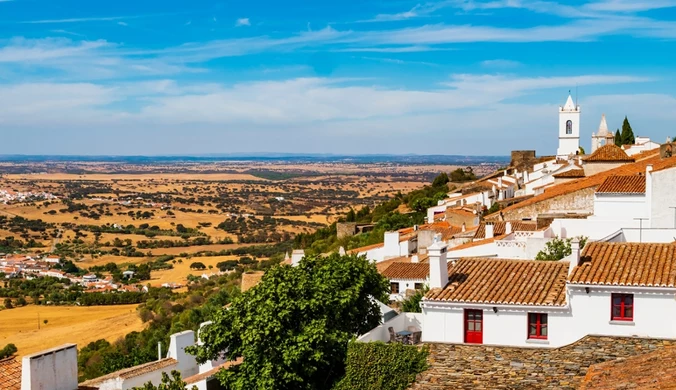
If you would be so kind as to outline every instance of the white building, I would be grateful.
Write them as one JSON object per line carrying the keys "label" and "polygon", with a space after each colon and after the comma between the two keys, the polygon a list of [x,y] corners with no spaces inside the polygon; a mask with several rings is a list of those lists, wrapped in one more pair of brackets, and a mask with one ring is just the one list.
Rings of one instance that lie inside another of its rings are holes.
{"label": "white building", "polygon": [[[444,246],[435,252],[430,249],[430,291],[421,303],[422,316],[406,317],[411,313],[404,313],[381,326],[386,329],[388,325],[417,321],[423,326],[422,342],[469,343],[503,346],[556,348],[569,344],[588,335],[617,336],[676,339],[676,244],[632,243],[588,243],[581,255],[578,243],[574,240],[572,256],[562,262],[465,258],[453,262],[448,267]],[[361,341],[382,340],[387,334],[376,329],[363,337]]]}
{"label": "white building", "polygon": [[557,158],[567,159],[570,155],[574,155],[578,154],[580,145],[580,106],[574,104],[571,94],[569,95],[565,104],[563,107],[559,107],[559,145],[557,151]]}

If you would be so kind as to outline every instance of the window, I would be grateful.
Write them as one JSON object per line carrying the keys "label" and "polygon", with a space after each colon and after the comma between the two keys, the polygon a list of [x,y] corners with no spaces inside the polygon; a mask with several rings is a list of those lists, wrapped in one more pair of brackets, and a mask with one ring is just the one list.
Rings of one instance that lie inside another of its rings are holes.
{"label": "window", "polygon": [[633,321],[633,294],[612,294],[611,297],[612,303],[611,316],[611,320],[622,321]]}
{"label": "window", "polygon": [[528,313],[528,339],[547,339],[548,335],[548,321],[547,314],[539,313]]}
{"label": "window", "polygon": [[416,290],[422,290],[423,288],[423,283],[415,283],[414,288]]}
{"label": "window", "polygon": [[399,292],[399,283],[397,282],[391,282],[390,285],[391,289],[391,293],[394,294],[400,293]]}
{"label": "window", "polygon": [[572,121],[570,120],[569,119],[566,123],[566,134],[572,134]]}

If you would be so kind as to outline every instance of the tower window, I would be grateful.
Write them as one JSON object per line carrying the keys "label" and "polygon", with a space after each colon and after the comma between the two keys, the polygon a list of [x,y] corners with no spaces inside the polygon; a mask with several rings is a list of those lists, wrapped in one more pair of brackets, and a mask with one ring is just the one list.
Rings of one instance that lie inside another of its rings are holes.
{"label": "tower window", "polygon": [[572,134],[572,121],[570,120],[569,119],[566,123],[566,134]]}

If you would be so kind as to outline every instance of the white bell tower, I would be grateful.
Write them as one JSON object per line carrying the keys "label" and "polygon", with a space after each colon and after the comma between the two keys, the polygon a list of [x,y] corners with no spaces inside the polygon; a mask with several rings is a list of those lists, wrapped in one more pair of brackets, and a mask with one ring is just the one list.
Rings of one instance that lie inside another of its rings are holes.
{"label": "white bell tower", "polygon": [[570,154],[574,155],[579,151],[580,141],[580,106],[575,105],[571,96],[570,93],[564,106],[559,108],[559,145],[557,151],[557,157],[562,158],[567,158]]}

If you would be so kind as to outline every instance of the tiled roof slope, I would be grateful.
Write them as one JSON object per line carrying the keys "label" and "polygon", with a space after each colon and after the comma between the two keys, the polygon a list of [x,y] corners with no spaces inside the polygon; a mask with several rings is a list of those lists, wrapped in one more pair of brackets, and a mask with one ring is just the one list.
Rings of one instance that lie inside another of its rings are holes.
{"label": "tiled roof slope", "polygon": [[[534,231],[538,230],[537,222],[510,221],[512,226],[512,231]],[[504,235],[506,232],[506,221],[497,221],[493,222],[494,228],[494,236]],[[485,227],[486,223],[482,222],[479,226],[474,236],[475,239],[485,239]]]}
{"label": "tiled roof slope", "polygon": [[594,365],[589,368],[579,390],[592,390],[642,389],[646,390],[669,389],[676,389],[676,347],[670,346],[648,353],[623,359],[619,359]]}
{"label": "tiled roof slope", "polygon": [[553,177],[556,178],[580,178],[585,177],[585,174],[583,169],[573,169],[560,173],[554,174]]}
{"label": "tiled roof slope", "polygon": [[676,243],[667,244],[661,243],[618,243],[596,242],[585,245],[581,258],[582,265],[576,266],[568,279],[569,283],[599,285],[640,286],[657,287],[676,287]]}
{"label": "tiled roof slope", "polygon": [[[412,257],[413,255],[409,256],[402,256],[389,259],[376,263],[377,271],[382,274],[391,264],[396,263],[411,263]],[[425,263],[428,261],[429,255],[427,254],[418,254],[418,263]]]}
{"label": "tiled roof slope", "polygon": [[646,192],[646,177],[642,175],[626,175],[622,176],[610,176],[597,188],[596,193],[630,193],[634,194]]}
{"label": "tiled roof slope", "polygon": [[449,271],[449,283],[442,289],[434,289],[429,291],[424,299],[429,300],[468,303],[500,304],[542,306],[562,306],[566,304],[565,281],[569,264],[565,262],[559,262],[524,260],[490,259],[476,259],[464,258],[457,261],[456,265]]}
{"label": "tiled roof slope", "polygon": [[124,369],[93,379],[81,383],[82,386],[93,386],[95,387],[106,381],[117,378],[126,379],[132,378],[152,372],[162,370],[178,363],[176,359],[172,358],[165,358],[160,360]]}
{"label": "tiled roof slope", "polygon": [[13,357],[8,357],[10,358],[0,359],[0,389],[5,390],[21,390],[21,363]]}
{"label": "tiled roof slope", "polygon": [[394,262],[380,274],[389,279],[426,279],[429,274],[429,263],[412,263]]}
{"label": "tiled roof slope", "polygon": [[589,156],[582,158],[586,162],[632,162],[635,160],[633,158],[628,156],[621,148],[613,144],[609,144],[601,147]]}
{"label": "tiled roof slope", "polygon": [[664,159],[659,157],[659,151],[651,151],[645,154],[641,160],[631,164],[627,164],[577,180],[565,182],[546,189],[544,193],[508,207],[502,210],[503,213],[532,205],[553,198],[585,189],[600,186],[609,176],[626,175],[634,175],[645,172],[647,165],[653,164],[653,172],[664,169],[676,166],[676,156]]}

